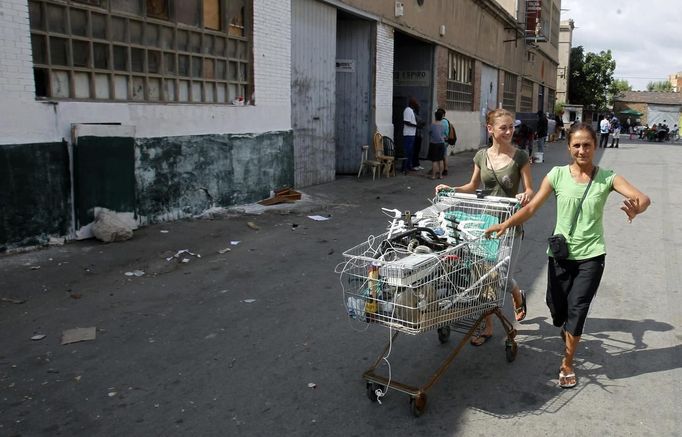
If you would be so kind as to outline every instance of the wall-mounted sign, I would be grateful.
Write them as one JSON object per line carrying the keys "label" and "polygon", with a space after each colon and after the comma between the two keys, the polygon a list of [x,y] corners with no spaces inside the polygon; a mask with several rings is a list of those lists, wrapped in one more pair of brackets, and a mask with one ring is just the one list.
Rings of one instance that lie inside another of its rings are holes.
{"label": "wall-mounted sign", "polygon": [[430,85],[430,71],[394,71],[394,86],[423,86],[425,87]]}
{"label": "wall-mounted sign", "polygon": [[350,59],[337,59],[336,62],[336,72],[343,73],[354,73],[355,69],[354,64],[355,66],[354,60]]}

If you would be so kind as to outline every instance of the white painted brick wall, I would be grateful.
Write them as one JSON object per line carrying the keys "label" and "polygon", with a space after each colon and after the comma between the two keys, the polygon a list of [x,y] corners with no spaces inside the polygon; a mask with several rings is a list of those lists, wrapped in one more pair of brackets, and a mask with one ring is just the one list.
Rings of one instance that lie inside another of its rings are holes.
{"label": "white painted brick wall", "polygon": [[33,76],[28,7],[28,0],[2,0],[0,11],[0,101],[15,101],[32,102],[35,98],[35,92]]}
{"label": "white painted brick wall", "polygon": [[254,43],[255,99],[257,105],[277,105],[286,104],[290,109],[291,95],[291,0],[254,0]]}
{"label": "white painted brick wall", "polygon": [[376,68],[376,95],[375,99],[376,115],[376,121],[377,128],[381,134],[394,138],[394,127],[392,123],[393,81],[394,51],[394,28],[378,22],[377,27]]}

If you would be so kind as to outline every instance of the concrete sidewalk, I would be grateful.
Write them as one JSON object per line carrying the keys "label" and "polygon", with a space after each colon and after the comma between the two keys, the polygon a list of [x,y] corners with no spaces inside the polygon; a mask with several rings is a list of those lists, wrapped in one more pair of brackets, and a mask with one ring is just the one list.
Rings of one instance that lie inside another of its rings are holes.
{"label": "concrete sidewalk", "polygon": [[[611,197],[605,219],[609,251],[607,269],[577,356],[578,388],[560,391],[556,385],[561,343],[544,304],[546,237],[551,234],[554,220],[553,198],[528,224],[515,277],[528,292],[529,317],[518,326],[519,353],[514,363],[506,363],[502,330],[496,325],[494,337],[481,348],[466,347],[430,392],[426,413],[420,420],[410,416],[408,397],[392,390],[381,405],[368,401],[361,375],[380,352],[389,335],[384,327],[349,324],[335,267],[344,260],[341,252],[385,230],[387,219],[380,207],[417,210],[427,206],[436,182],[418,174],[378,180],[345,176],[332,183],[304,189],[305,201],[253,215],[236,212],[211,220],[188,220],[142,228],[127,242],[105,245],[92,240],[0,257],[1,296],[25,303],[0,302],[0,435],[218,435],[486,435],[515,432],[531,435],[678,435],[680,428],[680,297],[679,290],[680,228],[677,223],[682,187],[671,182],[682,161],[676,146],[623,143],[619,150],[598,151],[600,165],[623,174],[655,200],[651,210],[630,225],[625,222],[617,193]],[[459,339],[454,333],[449,344],[440,345],[435,333],[398,337],[389,357],[394,378],[412,384],[423,384]],[[532,166],[536,185],[552,166],[568,163],[565,142],[548,143],[544,163]],[[450,175],[444,182],[459,185],[470,178],[472,151],[450,157]],[[63,330],[96,326],[96,340],[60,345]],[[195,255],[173,256],[185,248]],[[326,221],[311,220],[309,214],[327,217]],[[511,317],[509,301],[504,311]]]}

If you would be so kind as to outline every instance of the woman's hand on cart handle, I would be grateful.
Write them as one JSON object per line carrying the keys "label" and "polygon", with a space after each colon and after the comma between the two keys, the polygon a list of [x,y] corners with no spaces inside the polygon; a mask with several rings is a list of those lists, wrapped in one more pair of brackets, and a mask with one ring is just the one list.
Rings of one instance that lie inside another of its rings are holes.
{"label": "woman's hand on cart handle", "polygon": [[484,237],[488,239],[492,238],[492,236],[494,233],[496,237],[499,238],[505,234],[507,230],[507,227],[502,224],[495,224],[484,230]]}
{"label": "woman's hand on cart handle", "polygon": [[534,194],[533,190],[526,190],[525,192],[517,194],[516,197],[522,207],[529,203],[532,199],[534,195]]}
{"label": "woman's hand on cart handle", "polygon": [[444,184],[440,184],[435,187],[435,191],[436,195],[442,190],[450,190],[454,192],[454,188],[448,185]]}

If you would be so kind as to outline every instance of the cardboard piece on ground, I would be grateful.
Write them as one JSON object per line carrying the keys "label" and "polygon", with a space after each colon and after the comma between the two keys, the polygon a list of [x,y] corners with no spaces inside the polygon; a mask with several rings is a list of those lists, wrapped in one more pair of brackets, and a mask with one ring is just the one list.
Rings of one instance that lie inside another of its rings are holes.
{"label": "cardboard piece on ground", "polygon": [[301,199],[301,193],[289,188],[282,188],[284,189],[275,190],[274,196],[256,203],[267,206],[282,203],[292,203],[296,201]]}
{"label": "cardboard piece on ground", "polygon": [[87,328],[76,328],[65,330],[63,331],[61,344],[64,345],[84,341],[88,341],[95,340],[96,336],[96,327],[89,327]]}

